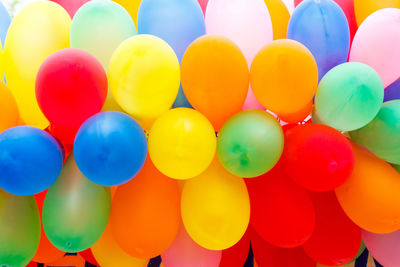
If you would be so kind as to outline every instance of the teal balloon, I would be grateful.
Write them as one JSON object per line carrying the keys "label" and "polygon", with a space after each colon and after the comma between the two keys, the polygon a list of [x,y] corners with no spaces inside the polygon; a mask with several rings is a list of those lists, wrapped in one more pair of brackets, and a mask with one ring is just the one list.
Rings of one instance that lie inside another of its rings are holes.
{"label": "teal balloon", "polygon": [[66,162],[57,181],[50,188],[45,198],[42,213],[43,228],[49,240],[54,246],[63,251],[71,253],[79,252],[90,248],[102,235],[106,227],[110,215],[111,197],[109,188],[104,187],[96,184],[87,179],[80,171],[77,166],[72,152]]}
{"label": "teal balloon", "polygon": [[8,193],[0,189],[0,267],[17,267],[26,266],[34,256],[38,248],[41,234],[41,228],[39,212],[34,196],[19,196]]}
{"label": "teal balloon", "polygon": [[358,130],[350,132],[351,138],[359,145],[366,148],[377,156],[390,163],[396,164],[400,164],[400,100],[395,100],[391,101],[385,102],[375,118],[366,126]]}
{"label": "teal balloon", "polygon": [[282,128],[277,119],[267,112],[260,110],[246,110],[235,115],[225,123],[218,135],[217,148],[217,152],[220,162],[228,171],[237,176],[248,178],[259,176],[272,169],[279,159],[283,151],[284,139]]}

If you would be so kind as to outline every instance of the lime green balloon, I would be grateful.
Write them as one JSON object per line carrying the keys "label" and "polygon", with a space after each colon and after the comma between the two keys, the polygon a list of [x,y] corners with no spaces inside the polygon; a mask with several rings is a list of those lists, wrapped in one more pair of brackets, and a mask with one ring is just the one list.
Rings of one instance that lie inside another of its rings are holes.
{"label": "lime green balloon", "polygon": [[392,100],[394,101],[385,102],[377,115],[369,124],[362,128],[355,131],[350,132],[351,138],[359,145],[366,148],[379,157],[393,164],[400,164],[400,100]]}
{"label": "lime green balloon", "polygon": [[382,104],[384,96],[384,89],[383,84],[377,72],[373,69],[365,64],[354,62],[340,64],[328,72],[322,79],[319,85],[315,98],[315,108],[319,118],[323,123],[341,131],[349,131],[358,129],[369,123],[377,114]]}
{"label": "lime green balloon", "polygon": [[39,211],[34,196],[19,196],[10,194],[0,189],[0,267],[17,267],[26,266],[34,256],[39,245],[41,230]]}
{"label": "lime green balloon", "polygon": [[259,176],[270,170],[278,161],[283,151],[284,139],[282,128],[278,121],[270,114],[261,110],[246,110],[235,115],[227,121],[218,134],[217,151],[218,156],[221,163],[228,171],[237,176],[248,178]]}
{"label": "lime green balloon", "polygon": [[111,199],[109,188],[98,185],[90,181],[82,174],[78,168],[71,152],[56,182],[50,188],[47,194],[43,205],[42,218],[44,231],[52,244],[59,249],[63,251],[73,253],[82,251],[89,248],[100,238],[106,227],[110,215]]}

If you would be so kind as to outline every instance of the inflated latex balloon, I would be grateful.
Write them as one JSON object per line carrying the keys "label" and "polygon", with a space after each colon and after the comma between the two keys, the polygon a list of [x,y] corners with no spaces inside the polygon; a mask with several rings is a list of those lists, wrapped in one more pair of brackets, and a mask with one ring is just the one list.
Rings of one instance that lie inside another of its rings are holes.
{"label": "inflated latex balloon", "polygon": [[273,38],[274,40],[281,39],[285,39],[287,34],[287,29],[290,17],[289,11],[288,10],[286,6],[282,0],[264,0],[264,1],[267,6],[270,16],[272,22],[273,32]]}
{"label": "inflated latex balloon", "polygon": [[400,256],[398,252],[400,248],[400,230],[394,232],[386,234],[376,234],[365,231],[362,232],[362,236],[366,246],[371,254],[378,262],[384,266],[400,266]]}
{"label": "inflated latex balloon", "polygon": [[356,20],[358,25],[360,26],[365,19],[370,15],[376,11],[386,8],[400,8],[400,1],[398,0],[378,0],[380,1],[372,0],[354,0],[354,7]]}
{"label": "inflated latex balloon", "polygon": [[225,170],[216,157],[213,162],[207,170],[198,176],[185,182],[183,186],[181,202],[181,208],[183,223],[189,235],[196,243],[205,248],[213,250],[221,250],[226,249],[236,244],[242,237],[245,233],[249,222],[250,214],[250,204],[249,197],[246,186],[242,178],[234,176]]}
{"label": "inflated latex balloon", "polygon": [[38,209],[35,200],[33,196],[19,196],[10,194],[0,189],[0,266],[26,266],[34,256],[39,245],[40,235],[40,219]]}
{"label": "inflated latex balloon", "polygon": [[93,253],[92,253],[91,249],[87,249],[87,250],[82,251],[78,253],[79,255],[80,256],[86,261],[93,265],[98,266],[99,266],[99,265],[95,258],[94,257]]}
{"label": "inflated latex balloon", "polygon": [[17,195],[34,195],[50,187],[56,180],[61,170],[63,161],[63,155],[61,147],[53,137],[44,131],[37,128],[25,126],[19,126],[3,131],[0,135],[0,188],[10,193]]}
{"label": "inflated latex balloon", "polygon": [[7,87],[1,80],[0,83],[0,132],[1,132],[5,130],[18,125],[19,118],[19,114],[17,105],[15,101],[14,97],[11,92]]}
{"label": "inflated latex balloon", "polygon": [[0,6],[0,40],[2,44],[4,44],[6,38],[7,32],[11,22],[11,17],[3,3],[1,1]]}
{"label": "inflated latex balloon", "polygon": [[351,138],[359,145],[366,148],[377,156],[391,163],[400,164],[400,124],[398,123],[400,119],[400,100],[392,100],[394,101],[385,102],[382,106],[377,115],[371,122],[361,129],[351,132],[350,133]]}
{"label": "inflated latex balloon", "polygon": [[240,240],[233,246],[229,248],[222,251],[221,261],[220,262],[219,267],[245,266],[244,265],[245,263],[249,254],[250,246],[250,237],[248,233],[248,231],[246,231],[246,232]]}
{"label": "inflated latex balloon", "polygon": [[278,115],[278,118],[283,121],[289,123],[293,123],[302,122],[307,119],[307,117],[311,115],[312,111],[314,106],[312,100],[310,103],[301,110],[297,112],[290,114],[288,114]]}
{"label": "inflated latex balloon", "polygon": [[338,199],[343,209],[352,220],[363,229],[376,233],[389,233],[400,229],[400,217],[399,213],[400,207],[400,174],[390,165],[357,145],[353,144],[353,148],[355,157],[355,164],[353,172],[350,178],[340,187],[335,190]]}
{"label": "inflated latex balloon", "polygon": [[258,110],[247,110],[239,113],[230,118],[224,125],[218,135],[217,150],[218,157],[221,163],[228,171],[237,176],[249,178],[261,175],[272,169],[274,165],[278,162],[283,150],[284,140],[282,128],[274,116],[264,111]]}
{"label": "inflated latex balloon", "polygon": [[208,0],[198,0],[198,4],[199,3],[202,10],[204,14],[205,14],[208,2],[210,1]]}
{"label": "inflated latex balloon", "polygon": [[[385,87],[387,87],[399,78],[400,74],[400,52],[398,48],[400,45],[400,10],[396,8],[378,10],[366,19],[359,28],[354,38],[351,49],[349,60],[352,61],[365,63],[373,68],[377,71],[381,78]],[[367,2],[372,2],[368,0],[364,0]],[[373,1],[379,3],[380,1]]]}
{"label": "inflated latex balloon", "polygon": [[384,89],[384,99],[383,101],[385,102],[393,100],[400,99],[400,78]]}
{"label": "inflated latex balloon", "polygon": [[132,118],[124,113],[113,111],[107,111],[95,115],[88,119],[80,128],[76,136],[74,144],[74,154],[76,162],[79,168],[84,175],[93,182],[105,186],[113,186],[125,183],[137,175],[145,161],[147,153],[147,142],[145,134],[139,124]]}
{"label": "inflated latex balloon", "polygon": [[44,128],[48,126],[48,121],[42,113],[38,105],[35,94],[35,78],[40,66],[45,59],[53,53],[61,49],[69,47],[69,33],[71,20],[68,14],[61,6],[49,1],[38,1],[30,4],[24,7],[16,16],[13,20],[8,31],[4,49],[4,60],[5,72],[8,86],[13,93],[19,108],[20,114],[27,125],[36,126],[40,128]]}
{"label": "inflated latex balloon", "polygon": [[36,80],[36,97],[40,107],[44,114],[55,128],[63,129],[62,136],[58,136],[65,144],[72,144],[76,133],[83,122],[87,119],[101,110],[106,99],[108,86],[106,73],[98,60],[86,51],[73,48],[68,48],[56,52],[47,58],[39,69]]}
{"label": "inflated latex balloon", "polygon": [[285,132],[285,145],[282,157],[282,162],[285,173],[294,181],[298,184],[309,190],[318,191],[327,191],[332,190],[343,184],[350,176],[353,170],[354,162],[354,154],[350,142],[342,134],[331,127],[319,124],[308,123],[292,128]]}
{"label": "inflated latex balloon", "polygon": [[165,267],[192,267],[194,264],[198,266],[216,267],[220,267],[221,256],[222,252],[209,250],[202,247],[195,243],[187,233],[183,225],[182,224],[174,241],[171,245],[165,252],[161,254],[162,262]]}
{"label": "inflated latex balloon", "polygon": [[276,40],[263,48],[256,56],[251,66],[250,75],[251,85],[255,95],[262,105],[267,109],[280,115],[291,114],[298,112],[308,106],[312,99],[317,89],[318,81],[318,75],[317,66],[313,57],[309,50],[300,43],[292,40]]}
{"label": "inflated latex balloon", "polygon": [[59,177],[52,187],[49,189],[44,202],[42,216],[43,227],[48,238],[55,247],[66,252],[75,253],[88,249],[101,237],[106,227],[109,218],[111,205],[111,198],[109,189],[94,183],[89,180],[81,173],[76,164],[72,153],[70,154]]}
{"label": "inflated latex balloon", "polygon": [[148,259],[159,255],[168,249],[174,240],[178,232],[181,221],[180,216],[180,190],[177,182],[165,176],[156,169],[150,159],[148,158],[143,168],[136,177],[126,184],[119,186],[113,199],[111,215],[111,224],[114,237],[120,247],[133,257]]}
{"label": "inflated latex balloon", "polygon": [[136,24],[137,21],[137,14],[139,9],[140,3],[141,5],[142,0],[115,0],[113,1],[124,7],[129,13],[132,19]]}
{"label": "inflated latex balloon", "polygon": [[154,124],[150,132],[148,140],[149,146],[149,154],[157,169],[167,176],[172,178],[181,180],[193,178],[207,169],[214,157],[216,149],[216,139],[214,129],[208,120],[200,112],[187,108],[179,108],[170,110],[161,116]]}
{"label": "inflated latex balloon", "polygon": [[90,0],[50,0],[57,3],[61,5],[68,13],[71,17],[72,18],[73,18],[78,9],[84,4]]}
{"label": "inflated latex balloon", "polygon": [[312,53],[317,63],[318,67],[319,80],[331,69],[336,66],[347,61],[350,45],[350,36],[349,25],[345,15],[340,6],[333,1],[329,0],[308,0],[302,2],[295,10],[290,19],[288,27],[287,38],[298,41],[306,46]]}
{"label": "inflated latex balloon", "polygon": [[96,260],[100,266],[105,267],[116,267],[114,266],[123,267],[146,267],[148,263],[148,260],[135,258],[126,253],[116,242],[113,236],[110,221],[101,237],[91,248],[93,254]]}
{"label": "inflated latex balloon", "polygon": [[377,114],[383,102],[384,92],[382,81],[376,71],[367,65],[361,63],[352,62],[342,64],[334,68],[327,73],[320,82],[318,88],[315,98],[315,109],[318,116],[325,124],[341,131],[349,131],[358,129],[369,123]]}
{"label": "inflated latex balloon", "polygon": [[173,49],[164,41],[157,37],[149,35],[138,35],[125,40],[115,51],[111,59],[109,67],[109,86],[116,101],[125,111],[131,115],[147,130],[149,130],[155,119],[171,107],[177,95],[179,88],[180,74],[179,63]]}

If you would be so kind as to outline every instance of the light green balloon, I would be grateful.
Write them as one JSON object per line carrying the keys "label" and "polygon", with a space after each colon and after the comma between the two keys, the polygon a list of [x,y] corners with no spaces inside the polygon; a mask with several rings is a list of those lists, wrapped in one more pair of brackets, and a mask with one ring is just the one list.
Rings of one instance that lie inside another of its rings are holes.
{"label": "light green balloon", "polygon": [[217,149],[218,156],[221,163],[228,171],[237,176],[248,178],[259,176],[272,169],[279,159],[283,150],[284,138],[281,126],[277,120],[270,114],[264,111],[258,110],[246,110],[235,115],[227,121],[218,134]]}
{"label": "light green balloon", "polygon": [[392,100],[394,101],[385,102],[376,117],[366,126],[358,130],[350,132],[351,138],[359,145],[366,148],[379,157],[393,164],[400,164],[400,100]]}
{"label": "light green balloon", "polygon": [[315,111],[320,121],[340,131],[349,131],[358,129],[369,123],[377,114],[382,104],[384,96],[384,88],[381,80],[377,72],[373,69],[365,64],[354,62],[340,64],[327,73],[320,82],[315,98]]}
{"label": "light green balloon", "polygon": [[63,251],[73,253],[82,251],[89,248],[100,238],[104,231],[108,222],[111,204],[111,197],[109,188],[98,185],[90,181],[82,174],[78,168],[71,152],[56,182],[50,188],[47,194],[43,205],[42,218],[44,230],[49,240],[54,246]]}
{"label": "light green balloon", "polygon": [[0,189],[0,267],[19,267],[26,266],[34,256],[38,248],[40,239],[41,231],[40,218],[38,208],[34,196],[19,196],[10,194]]}

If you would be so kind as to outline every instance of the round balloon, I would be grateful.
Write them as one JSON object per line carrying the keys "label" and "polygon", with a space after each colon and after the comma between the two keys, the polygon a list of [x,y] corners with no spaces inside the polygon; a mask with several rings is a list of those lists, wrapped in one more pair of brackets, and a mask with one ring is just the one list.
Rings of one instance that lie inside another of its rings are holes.
{"label": "round balloon", "polygon": [[400,99],[400,78],[393,83],[384,89],[384,99],[383,101],[385,102],[393,100]]}
{"label": "round balloon", "polygon": [[75,14],[78,9],[84,4],[90,0],[50,0],[57,3],[61,5],[68,13],[71,17],[71,18],[74,17]]}
{"label": "round balloon", "polygon": [[398,0],[381,0],[377,1],[373,0],[354,0],[354,7],[357,24],[360,26],[364,20],[373,13],[381,9],[388,8],[400,8],[400,1]]}
{"label": "round balloon", "polygon": [[92,253],[91,249],[87,249],[87,250],[82,251],[78,253],[80,257],[81,256],[86,262],[88,262],[93,265],[98,266],[99,266],[99,265],[95,258],[94,257],[93,253]]}
{"label": "round balloon", "polygon": [[137,120],[148,131],[155,120],[155,119],[169,109],[172,105],[177,95],[179,89],[180,75],[179,63],[175,54],[171,47],[164,41],[157,37],[149,35],[138,35],[125,40],[116,50],[112,56],[109,67],[109,86],[116,101],[120,106]]}
{"label": "round balloon", "polygon": [[5,41],[7,33],[8,30],[11,22],[11,18],[9,13],[3,3],[2,1],[0,4],[0,40],[2,44],[5,44]]}
{"label": "round balloon", "polygon": [[115,0],[113,1],[124,7],[129,13],[131,17],[136,24],[137,21],[137,15],[139,7],[142,1],[143,0]]}
{"label": "round balloon", "polygon": [[244,266],[248,257],[250,249],[250,239],[249,235],[248,230],[246,232],[240,240],[233,246],[227,249],[223,250],[222,251],[221,261],[220,262],[219,267]]}
{"label": "round balloon", "polygon": [[204,14],[205,14],[207,6],[209,0],[198,0],[198,4],[199,3],[202,10]]}
{"label": "round balloon", "polygon": [[400,257],[398,254],[400,247],[400,230],[396,231],[391,233],[385,234],[377,234],[366,231],[362,231],[362,236],[366,246],[371,254],[378,262],[384,266],[400,266]]}
{"label": "round balloon", "polygon": [[288,10],[286,6],[282,0],[264,0],[264,1],[267,6],[270,16],[272,22],[273,32],[273,38],[274,40],[281,39],[286,39],[288,23],[289,23],[290,15]]}
{"label": "round balloon", "polygon": [[17,105],[15,101],[14,97],[11,92],[7,87],[1,80],[0,83],[0,114],[2,114],[0,118],[0,133],[5,130],[18,125],[19,118],[19,114]]}

